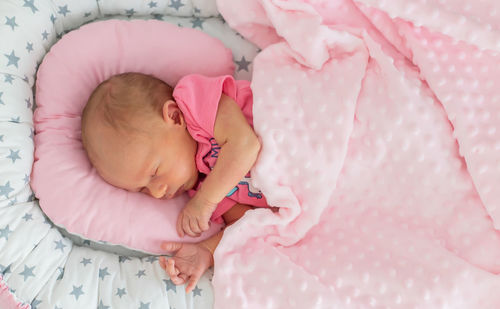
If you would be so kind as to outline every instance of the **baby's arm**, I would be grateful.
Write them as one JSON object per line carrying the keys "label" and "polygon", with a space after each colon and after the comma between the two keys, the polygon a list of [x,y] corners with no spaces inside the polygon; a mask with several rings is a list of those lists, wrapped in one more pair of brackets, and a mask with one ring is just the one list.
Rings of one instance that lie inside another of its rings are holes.
{"label": "baby's arm", "polygon": [[234,100],[225,94],[222,94],[219,104],[214,127],[214,137],[221,148],[215,165],[202,184],[201,188],[197,191],[193,198],[187,205],[179,217],[177,228],[179,235],[183,236],[185,231],[189,236],[198,236],[200,232],[207,230],[210,217],[217,205],[238,183],[248,172],[255,163],[260,149],[260,143],[257,136],[252,128],[247,121],[240,108]]}
{"label": "baby's arm", "polygon": [[226,95],[222,94],[218,109],[214,127],[214,137],[221,148],[216,164],[203,183],[201,188],[197,193],[212,202],[219,203],[248,172],[255,163],[261,146],[257,136],[252,128],[247,121],[240,108],[234,100]]}
{"label": "baby's arm", "polygon": [[[167,273],[174,284],[178,285],[188,283],[186,287],[186,292],[188,293],[193,290],[199,279],[208,268],[214,265],[213,254],[224,233],[223,229],[211,237],[199,243],[181,243],[169,242],[161,244],[163,249],[174,254],[173,258],[166,259],[160,256],[160,265]],[[231,225],[244,215],[247,210],[252,209],[250,205],[236,204],[222,216],[227,226]]]}

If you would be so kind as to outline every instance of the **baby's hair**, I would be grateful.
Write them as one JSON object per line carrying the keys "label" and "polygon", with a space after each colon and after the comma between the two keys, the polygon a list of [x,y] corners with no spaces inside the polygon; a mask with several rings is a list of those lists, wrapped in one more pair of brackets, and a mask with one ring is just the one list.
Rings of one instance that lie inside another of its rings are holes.
{"label": "baby's hair", "polygon": [[103,124],[109,126],[122,133],[134,133],[143,131],[140,127],[133,125],[139,122],[131,120],[139,120],[146,123],[153,120],[155,115],[162,117],[162,109],[163,105],[167,100],[172,99],[172,95],[173,89],[169,85],[157,78],[147,74],[129,72],[116,75],[98,85],[91,95],[82,113],[82,140],[85,145],[85,132],[89,117],[98,117]]}

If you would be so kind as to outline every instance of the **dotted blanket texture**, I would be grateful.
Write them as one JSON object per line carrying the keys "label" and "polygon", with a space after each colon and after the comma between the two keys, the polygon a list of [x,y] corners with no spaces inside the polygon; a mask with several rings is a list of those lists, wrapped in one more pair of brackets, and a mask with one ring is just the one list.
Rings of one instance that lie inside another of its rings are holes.
{"label": "dotted blanket texture", "polygon": [[498,125],[500,120],[499,91],[495,85],[500,82],[498,17],[500,4],[494,0],[477,2],[452,0],[440,1],[323,1],[219,0],[219,9],[228,23],[263,49],[254,61],[252,88],[254,92],[254,127],[263,140],[263,150],[251,175],[271,205],[282,207],[277,215],[265,210],[253,210],[227,230],[215,254],[216,271],[213,279],[216,308],[444,308],[499,308],[500,241],[496,227],[500,226],[499,197],[500,166]]}

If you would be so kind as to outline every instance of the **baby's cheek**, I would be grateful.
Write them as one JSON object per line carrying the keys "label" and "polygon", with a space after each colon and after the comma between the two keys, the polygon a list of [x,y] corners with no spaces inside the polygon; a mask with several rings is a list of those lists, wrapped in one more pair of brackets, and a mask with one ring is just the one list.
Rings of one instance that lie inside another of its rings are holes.
{"label": "baby's cheek", "polygon": [[[184,160],[182,165],[179,166],[179,175],[184,179],[182,180],[190,179],[193,174],[193,165],[189,162],[186,160]],[[194,169],[196,169],[196,167],[194,164]]]}

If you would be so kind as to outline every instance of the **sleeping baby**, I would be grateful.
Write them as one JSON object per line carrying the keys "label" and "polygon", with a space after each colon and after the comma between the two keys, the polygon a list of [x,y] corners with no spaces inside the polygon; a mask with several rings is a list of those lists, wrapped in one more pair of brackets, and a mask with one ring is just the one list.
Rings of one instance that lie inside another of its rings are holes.
{"label": "sleeping baby", "polygon": [[[173,89],[161,80],[148,75],[137,73],[126,73],[114,76],[100,84],[91,95],[82,113],[82,143],[89,159],[101,177],[110,184],[129,191],[145,193],[159,199],[175,198],[186,191],[191,198],[178,216],[176,228],[180,237],[187,235],[196,237],[209,228],[210,221],[231,224],[237,220],[251,207],[268,207],[265,198],[260,191],[252,187],[249,171],[255,163],[260,149],[260,143],[253,129],[252,110],[252,94],[249,81],[234,80],[232,76],[208,77],[193,74],[183,77]],[[160,264],[176,285],[187,283],[186,291],[190,293],[201,276],[214,262],[213,253],[223,234],[223,229],[212,237],[197,243],[184,243],[166,242],[162,244],[162,249],[173,254],[171,259],[160,258]]]}

